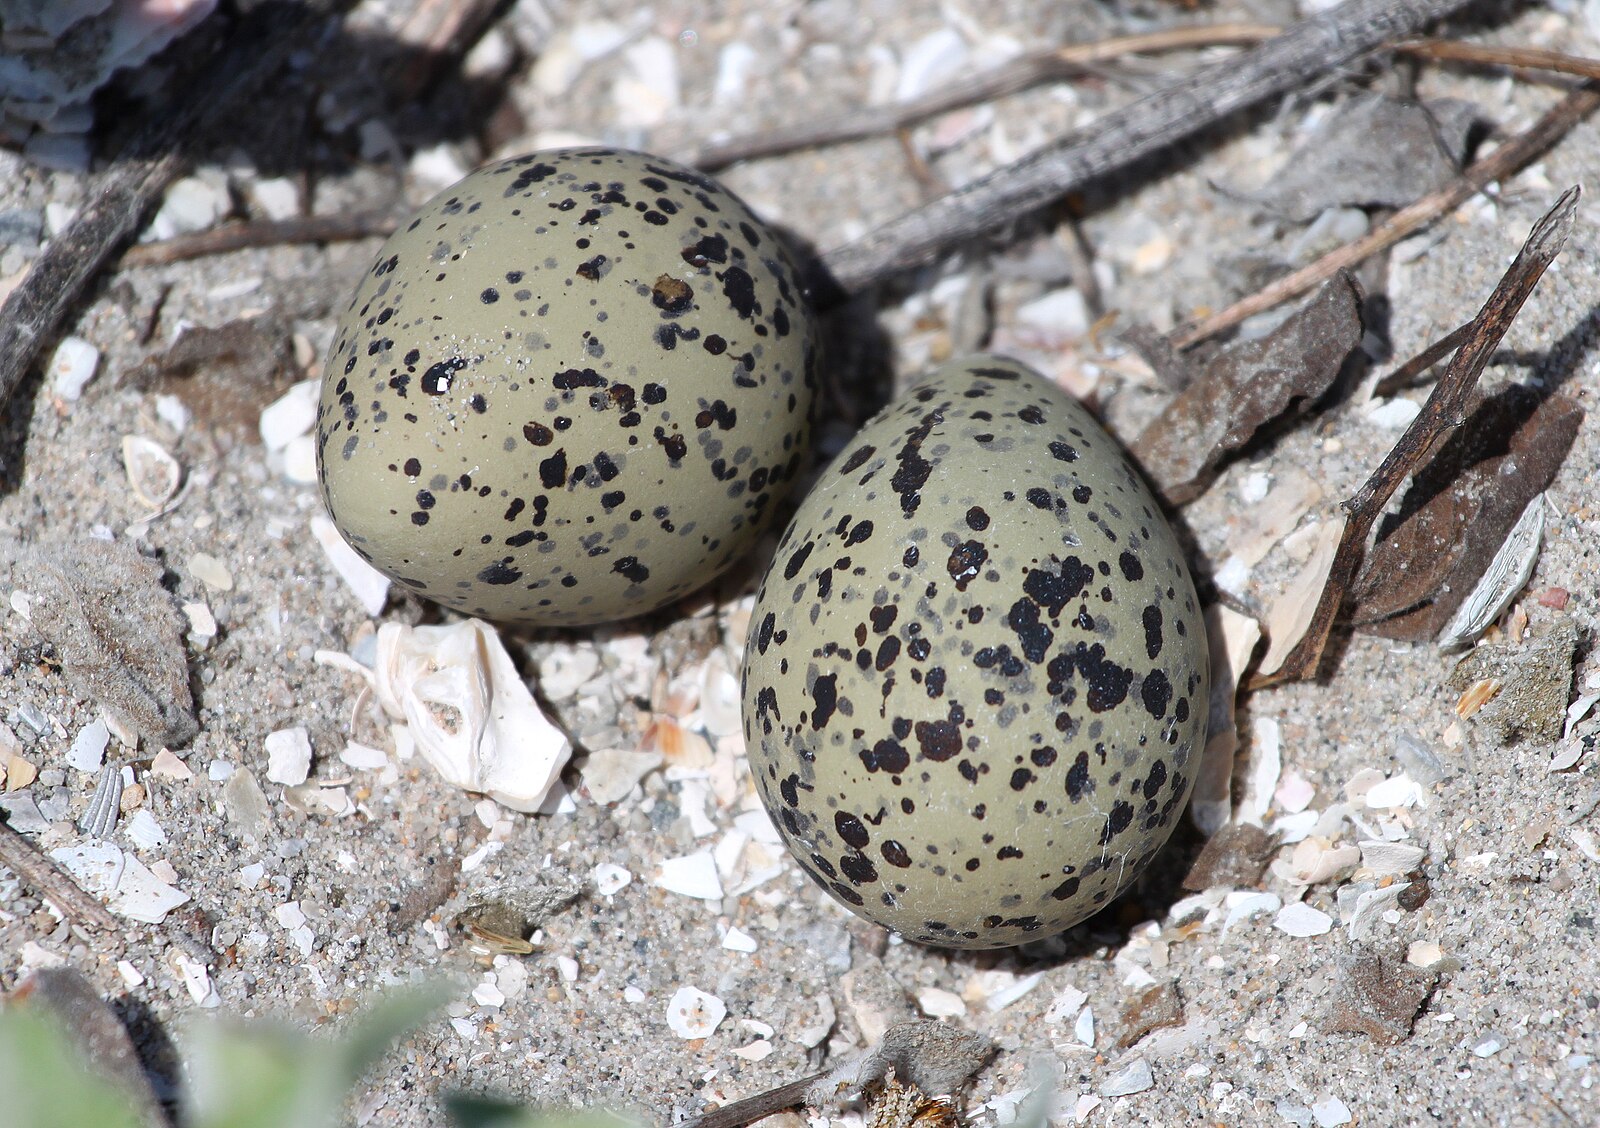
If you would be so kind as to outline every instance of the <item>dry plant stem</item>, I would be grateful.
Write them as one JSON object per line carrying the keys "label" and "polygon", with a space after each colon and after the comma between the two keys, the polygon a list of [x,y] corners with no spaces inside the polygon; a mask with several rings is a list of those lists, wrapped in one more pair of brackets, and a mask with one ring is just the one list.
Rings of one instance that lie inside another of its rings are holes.
{"label": "dry plant stem", "polygon": [[1465,6],[1468,0],[1349,0],[1339,8],[1297,23],[1278,36],[1224,62],[1207,66],[1163,89],[1102,116],[1091,125],[886,224],[825,256],[825,264],[844,291],[859,291],[926,262],[968,240],[1006,224],[1099,177],[1123,168],[1244,108],[1276,94],[1299,88],[1387,41],[1414,34],[1424,26]]}
{"label": "dry plant stem", "polygon": [[11,870],[37,893],[47,898],[79,923],[94,930],[110,933],[120,930],[116,918],[96,899],[87,893],[27,838],[0,820],[0,865]]}
{"label": "dry plant stem", "polygon": [[248,248],[300,243],[348,241],[372,237],[387,237],[399,225],[393,216],[377,214],[366,215],[298,217],[279,221],[254,221],[230,224],[204,231],[129,247],[122,256],[118,265],[122,268],[162,265]]}
{"label": "dry plant stem", "polygon": [[1470,198],[1488,184],[1506,178],[1546,151],[1580,121],[1600,106],[1600,88],[1588,84],[1566,96],[1533,126],[1500,146],[1492,154],[1468,168],[1456,182],[1425,196],[1398,211],[1361,238],[1327,254],[1312,263],[1281,278],[1219,312],[1175,332],[1170,339],[1175,348],[1187,348],[1276,305],[1315,288],[1341,269],[1346,269],[1423,228]]}
{"label": "dry plant stem", "polygon": [[1470,322],[1457,328],[1428,346],[1384,377],[1375,385],[1373,394],[1383,396],[1390,395],[1411,385],[1425,372],[1458,348],[1470,336],[1473,326]]}
{"label": "dry plant stem", "polygon": [[1600,81],[1600,61],[1543,49],[1472,44],[1452,40],[1424,39],[1395,45],[1396,52],[1436,61],[1454,61],[1571,75]]}
{"label": "dry plant stem", "polygon": [[0,309],[0,406],[8,402],[42,345],[58,331],[88,284],[141,221],[153,203],[184,168],[194,139],[237,115],[240,102],[283,64],[290,52],[315,39],[316,25],[349,5],[350,0],[307,0],[297,5],[264,4],[243,19],[255,21],[249,31],[231,35],[217,59],[189,88],[176,93],[130,142],[124,155],[87,182],[84,203],[67,229],[51,241]]}
{"label": "dry plant stem", "polygon": [[826,1074],[818,1073],[755,1095],[724,1105],[678,1124],[673,1128],[742,1128],[774,1114],[803,1104],[807,1091]]}
{"label": "dry plant stem", "polygon": [[944,113],[1002,97],[1050,81],[1077,76],[1094,64],[1127,56],[1217,46],[1250,45],[1278,34],[1282,29],[1271,25],[1223,24],[1176,28],[1029,53],[993,69],[947,85],[924,96],[897,105],[863,108],[834,117],[739,137],[704,147],[690,162],[711,173],[739,161],[779,155],[801,149],[834,144],[897,132]]}
{"label": "dry plant stem", "polygon": [[1532,230],[1524,246],[1470,326],[1470,331],[1420,412],[1360,490],[1342,505],[1349,515],[1325,585],[1307,631],[1276,673],[1252,681],[1252,688],[1315,677],[1337,615],[1362,560],[1371,527],[1401,483],[1413,473],[1444,436],[1464,423],[1467,407],[1483,369],[1547,267],[1560,252],[1571,231],[1580,189],[1570,188]]}
{"label": "dry plant stem", "polygon": [[412,101],[430,86],[471,48],[500,14],[512,5],[506,0],[419,0],[393,31],[396,41],[407,48],[392,71],[387,84],[398,102]]}

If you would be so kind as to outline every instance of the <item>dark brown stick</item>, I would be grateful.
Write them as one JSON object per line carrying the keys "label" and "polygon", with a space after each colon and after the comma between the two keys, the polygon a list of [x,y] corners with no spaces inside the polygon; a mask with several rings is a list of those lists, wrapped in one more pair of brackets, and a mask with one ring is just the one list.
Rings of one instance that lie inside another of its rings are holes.
{"label": "dark brown stick", "polygon": [[1471,44],[1452,40],[1425,39],[1396,44],[1396,52],[1432,60],[1464,62],[1532,71],[1543,71],[1577,76],[1592,80],[1600,80],[1600,61],[1544,49]]}
{"label": "dark brown stick", "polygon": [[1284,301],[1315,288],[1338,271],[1352,267],[1364,259],[1423,228],[1456,207],[1490,183],[1506,178],[1543,153],[1600,105],[1600,88],[1590,84],[1569,94],[1526,131],[1503,144],[1487,157],[1468,168],[1456,182],[1425,196],[1393,214],[1366,235],[1273,282],[1219,312],[1174,332],[1169,339],[1176,348],[1187,348]]}
{"label": "dark brown stick", "polygon": [[315,39],[315,26],[349,5],[352,0],[306,0],[298,5],[264,4],[245,17],[219,57],[190,87],[175,94],[129,142],[124,156],[89,181],[85,203],[67,229],[49,243],[0,309],[0,406],[7,403],[43,344],[54,335],[87,286],[123,241],[138,227],[148,209],[185,166],[194,139],[237,114],[239,103],[281,66],[290,52]]}
{"label": "dark brown stick", "polygon": [[1457,349],[1471,334],[1473,326],[1470,322],[1457,328],[1431,344],[1381,379],[1374,387],[1374,394],[1380,396],[1390,396],[1412,384],[1418,377]]}
{"label": "dark brown stick", "polygon": [[1235,58],[1202,69],[1164,89],[1107,114],[1088,127],[888,223],[825,256],[826,266],[847,293],[868,288],[1032,211],[1093,180],[1120,169],[1261,100],[1301,86],[1392,39],[1407,36],[1466,5],[1466,0],[1350,0],[1337,9],[1308,19]]}
{"label": "dark brown stick", "polygon": [[31,841],[0,819],[0,864],[12,871],[38,894],[47,898],[85,927],[104,932],[116,932],[120,928],[117,920],[98,900],[87,893],[51,859],[40,851]]}
{"label": "dark brown stick", "polygon": [[349,216],[314,216],[275,221],[253,221],[230,224],[208,230],[128,247],[117,264],[123,268],[161,265],[248,248],[297,243],[346,241],[392,234],[398,224],[393,215],[364,214]]}
{"label": "dark brown stick", "polygon": [[1484,367],[1547,267],[1562,249],[1572,229],[1580,189],[1575,186],[1563,194],[1552,209],[1537,222],[1520,252],[1470,326],[1471,330],[1421,410],[1361,489],[1343,504],[1348,516],[1329,574],[1308,629],[1278,670],[1253,680],[1251,689],[1316,676],[1334,622],[1362,561],[1370,529],[1397,488],[1412,473],[1447,433],[1463,424],[1469,402]]}
{"label": "dark brown stick", "polygon": [[1278,34],[1282,29],[1271,25],[1225,24],[1170,29],[1029,53],[993,69],[947,85],[918,98],[897,105],[863,108],[817,122],[805,122],[706,145],[689,162],[710,173],[740,161],[779,155],[801,149],[890,134],[914,126],[943,113],[1003,97],[1043,83],[1078,76],[1094,64],[1126,56],[1215,46],[1250,45]]}

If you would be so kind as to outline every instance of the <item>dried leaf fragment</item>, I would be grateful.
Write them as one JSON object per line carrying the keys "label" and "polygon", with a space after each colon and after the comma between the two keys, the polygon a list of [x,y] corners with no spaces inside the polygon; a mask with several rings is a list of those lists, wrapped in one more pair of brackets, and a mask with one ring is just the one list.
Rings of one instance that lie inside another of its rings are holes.
{"label": "dried leaf fragment", "polygon": [[1416,1017],[1437,983],[1438,974],[1387,959],[1375,953],[1345,954],[1336,959],[1338,972],[1327,1029],[1331,1032],[1363,1033],[1382,1044],[1395,1046],[1409,1037]]}
{"label": "dried leaf fragment", "polygon": [[194,738],[199,728],[190,691],[183,633],[185,622],[172,596],[161,584],[162,569],[126,544],[86,540],[59,554],[34,553],[13,570],[14,579],[32,595],[30,614],[33,627],[55,645],[65,673],[74,690],[121,717],[157,746],[180,747]]}
{"label": "dried leaf fragment", "polygon": [[1361,339],[1362,329],[1357,288],[1351,276],[1342,273],[1327,283],[1306,305],[1265,338],[1229,345],[1146,427],[1134,446],[1143,466],[1169,504],[1181,504],[1199,495],[1225,457],[1247,445],[1261,427],[1296,407],[1314,403],[1333,383],[1345,360]]}
{"label": "dried leaf fragment", "polygon": [[1586,412],[1569,396],[1546,396],[1524,385],[1512,385],[1483,400],[1412,481],[1396,514],[1380,521],[1377,537],[1354,588],[1353,621],[1364,631],[1386,637],[1419,641],[1437,637],[1476,586],[1533,500],[1548,487],[1573,445]]}

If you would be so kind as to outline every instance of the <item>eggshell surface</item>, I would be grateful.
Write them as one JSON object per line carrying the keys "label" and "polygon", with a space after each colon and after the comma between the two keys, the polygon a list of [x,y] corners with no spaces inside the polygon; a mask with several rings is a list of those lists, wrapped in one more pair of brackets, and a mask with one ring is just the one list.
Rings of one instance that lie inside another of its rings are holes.
{"label": "eggshell surface", "polygon": [[365,559],[423,596],[477,617],[550,626],[575,626],[624,618],[657,609],[710,580],[751,548],[805,460],[817,374],[817,333],[795,264],[777,236],[736,197],[698,172],[646,154],[606,149],[549,150],[491,164],[435,197],[386,242],[343,317],[327,365],[319,411],[318,456],[324,499],[341,534]]}
{"label": "eggshell surface", "polygon": [[1025,366],[993,356],[950,363],[907,392],[861,430],[807,496],[782,539],[756,599],[742,680],[745,735],[758,788],[791,853],[818,884],[858,914],[920,942],[968,948],[1006,947],[1063,930],[1092,915],[1132,882],[1164,843],[1187,800],[1204,743],[1208,682],[1205,627],[1183,553],[1154,497],[1122,451],[1082,406]]}

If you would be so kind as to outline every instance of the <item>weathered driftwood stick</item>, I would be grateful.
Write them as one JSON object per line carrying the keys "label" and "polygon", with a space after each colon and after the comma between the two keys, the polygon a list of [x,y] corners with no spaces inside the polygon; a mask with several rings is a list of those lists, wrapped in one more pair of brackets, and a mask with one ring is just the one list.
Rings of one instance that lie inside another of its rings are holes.
{"label": "weathered driftwood stick", "polygon": [[1166,88],[1105,115],[1087,127],[901,217],[824,256],[825,264],[845,292],[860,291],[929,260],[1115,170],[1119,170],[1254,103],[1303,85],[1390,40],[1413,35],[1427,25],[1466,6],[1466,0],[1351,0],[1337,9],[1303,21],[1237,57],[1204,68]]}

